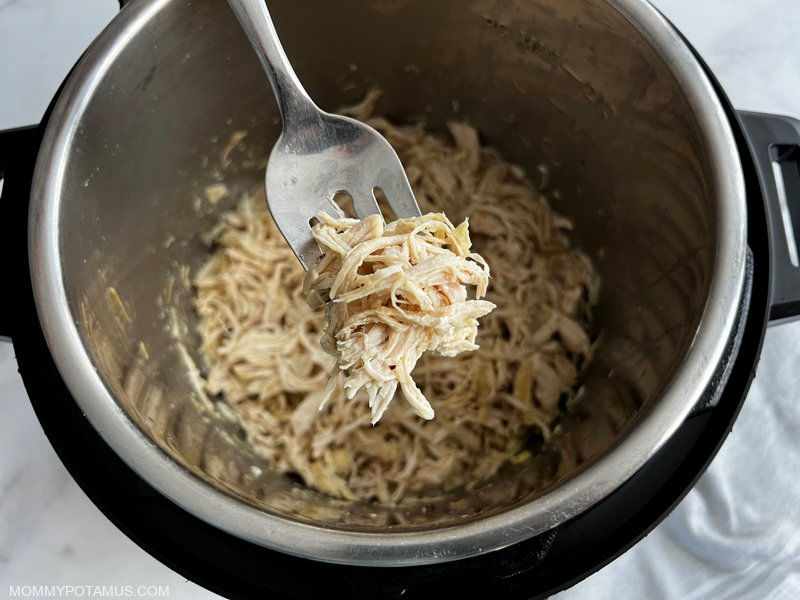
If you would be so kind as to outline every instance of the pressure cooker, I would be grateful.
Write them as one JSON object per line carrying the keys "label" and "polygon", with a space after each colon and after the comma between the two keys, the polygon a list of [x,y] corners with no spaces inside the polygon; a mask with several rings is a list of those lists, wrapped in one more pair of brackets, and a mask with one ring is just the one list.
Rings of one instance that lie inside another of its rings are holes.
{"label": "pressure cooker", "polygon": [[[38,127],[1,133],[7,277],[2,326],[13,341],[21,374],[43,429],[69,471],[93,502],[127,535],[174,570],[222,595],[243,599],[266,593],[294,596],[412,597],[433,593],[500,593],[505,597],[542,597],[570,586],[625,552],[666,516],[701,475],[730,431],[754,375],[766,325],[800,314],[800,276],[795,230],[800,214],[800,127],[791,117],[735,112],[701,58],[659,12],[643,0],[350,0],[304,3],[270,0],[270,11],[299,76],[325,110],[356,101],[377,84],[384,92],[378,111],[397,122],[421,120],[442,133],[448,120],[466,120],[478,129],[484,142],[533,175],[544,164],[551,204],[574,222],[573,240],[594,262],[602,281],[595,313],[595,351],[582,380],[584,400],[580,414],[562,424],[584,449],[575,466],[548,479],[543,461],[517,466],[473,493],[443,492],[440,501],[395,507],[328,498],[274,472],[243,440],[229,412],[200,398],[191,285],[178,285],[209,256],[203,237],[241,192],[263,180],[264,160],[281,124],[262,70],[224,0],[134,0],[126,4],[73,68]],[[231,193],[217,202],[199,203],[203,190],[222,181]],[[519,492],[512,503],[499,500],[511,487]]]}

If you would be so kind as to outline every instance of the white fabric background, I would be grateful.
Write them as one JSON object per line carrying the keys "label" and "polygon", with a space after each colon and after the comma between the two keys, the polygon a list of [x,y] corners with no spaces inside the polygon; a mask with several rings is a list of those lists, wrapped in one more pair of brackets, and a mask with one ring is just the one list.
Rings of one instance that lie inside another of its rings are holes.
{"label": "white fabric background", "polygon": [[793,324],[769,329],[757,377],[732,433],[706,474],[671,515],[637,546],[597,574],[558,596],[559,600],[638,598],[698,599],[703,598],[794,599],[800,596],[800,471],[800,380],[796,360],[800,353],[800,326]]}
{"label": "white fabric background", "polygon": [[[793,599],[800,595],[800,323],[779,326],[769,330],[756,381],[732,434],[707,474],[668,519],[631,551],[589,579],[558,596],[559,600],[637,598],[668,599],[700,598]],[[170,585],[170,598],[200,599],[217,597],[182,578],[145,553],[112,526],[75,485],[48,444],[36,420],[18,376],[11,346],[0,344],[0,597],[8,592],[8,584]],[[800,0],[658,0],[654,2],[678,25],[711,65],[737,108],[800,115]],[[0,129],[37,122],[64,75],[85,46],[116,12],[115,0],[0,0]]]}

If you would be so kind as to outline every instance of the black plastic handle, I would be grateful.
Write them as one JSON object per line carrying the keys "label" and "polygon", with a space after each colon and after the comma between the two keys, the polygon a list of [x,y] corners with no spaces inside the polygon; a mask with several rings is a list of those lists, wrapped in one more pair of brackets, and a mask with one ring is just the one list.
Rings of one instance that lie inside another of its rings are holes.
{"label": "black plastic handle", "polygon": [[800,121],[791,117],[739,111],[738,116],[745,132],[756,166],[766,204],[771,245],[772,281],[772,300],[770,314],[770,321],[791,320],[800,315]]}
{"label": "black plastic handle", "polygon": [[[1,222],[16,225],[19,221],[6,218],[21,206],[27,207],[35,161],[41,140],[41,131],[39,127],[27,127],[0,132],[0,209],[5,216]],[[27,269],[27,255],[26,248],[12,247],[12,241],[16,236],[2,235],[2,244],[3,268],[10,271],[21,266]],[[12,333],[14,294],[13,290],[5,289],[0,292],[0,338],[10,338]],[[3,281],[10,281],[11,272],[3,272]]]}

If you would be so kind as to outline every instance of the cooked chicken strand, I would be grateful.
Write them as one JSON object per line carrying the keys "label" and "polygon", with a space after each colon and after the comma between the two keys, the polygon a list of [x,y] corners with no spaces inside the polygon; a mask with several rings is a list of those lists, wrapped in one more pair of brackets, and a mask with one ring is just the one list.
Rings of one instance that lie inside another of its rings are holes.
{"label": "cooked chicken strand", "polygon": [[[411,373],[424,352],[431,351],[449,357],[477,349],[478,319],[492,311],[496,305],[481,299],[486,294],[490,275],[489,266],[481,256],[472,252],[467,219],[456,228],[441,212],[395,221],[385,225],[381,215],[371,215],[365,219],[334,218],[321,211],[312,232],[323,251],[323,258],[306,273],[304,289],[313,306],[328,300],[325,311],[328,327],[322,341],[323,348],[338,359],[331,378],[343,375],[345,394],[351,401],[362,388],[367,395],[373,425],[379,421],[399,388],[414,413],[425,419],[434,418],[434,410],[412,379]],[[336,382],[327,385],[320,409],[334,391]],[[467,285],[475,288],[475,299],[468,299]]]}

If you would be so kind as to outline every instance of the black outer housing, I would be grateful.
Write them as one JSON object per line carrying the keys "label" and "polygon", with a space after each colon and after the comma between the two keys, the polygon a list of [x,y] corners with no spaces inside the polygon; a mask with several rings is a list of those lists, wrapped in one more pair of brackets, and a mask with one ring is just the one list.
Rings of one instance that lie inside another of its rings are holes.
{"label": "black outer housing", "polygon": [[[772,294],[770,319],[777,320],[791,318],[800,313],[800,268],[792,264],[789,251],[789,242],[786,235],[787,224],[797,249],[797,229],[800,224],[800,122],[794,118],[740,111],[739,116],[747,135],[747,141],[754,157],[764,193],[771,201],[767,203],[767,218],[773,234],[771,247],[772,269]],[[778,195],[778,190],[773,168],[773,161],[779,165],[785,193],[788,223],[784,224],[783,212]]]}
{"label": "black outer housing", "polygon": [[1,203],[8,222],[5,257],[11,271],[9,288],[3,296],[2,331],[12,335],[20,371],[32,404],[48,438],[76,482],[110,520],[141,547],[180,574],[213,591],[229,598],[346,596],[357,598],[424,597],[432,593],[494,594],[506,598],[542,598],[573,585],[612,561],[640,540],[670,512],[703,473],[731,429],[753,378],[769,314],[772,276],[770,234],[763,191],[771,191],[767,182],[761,182],[740,121],[717,85],[732,126],[741,156],[748,198],[748,244],[752,254],[752,293],[748,310],[739,325],[743,330],[740,348],[730,358],[733,368],[715,406],[696,411],[641,470],[603,501],[560,527],[512,547],[469,559],[427,566],[386,568],[335,565],[282,554],[242,540],[206,524],[169,501],[126,466],[89,424],[67,389],[49,353],[35,310],[27,257],[27,225],[31,178],[39,144],[55,99],[39,127],[0,133],[0,173],[6,174]]}

